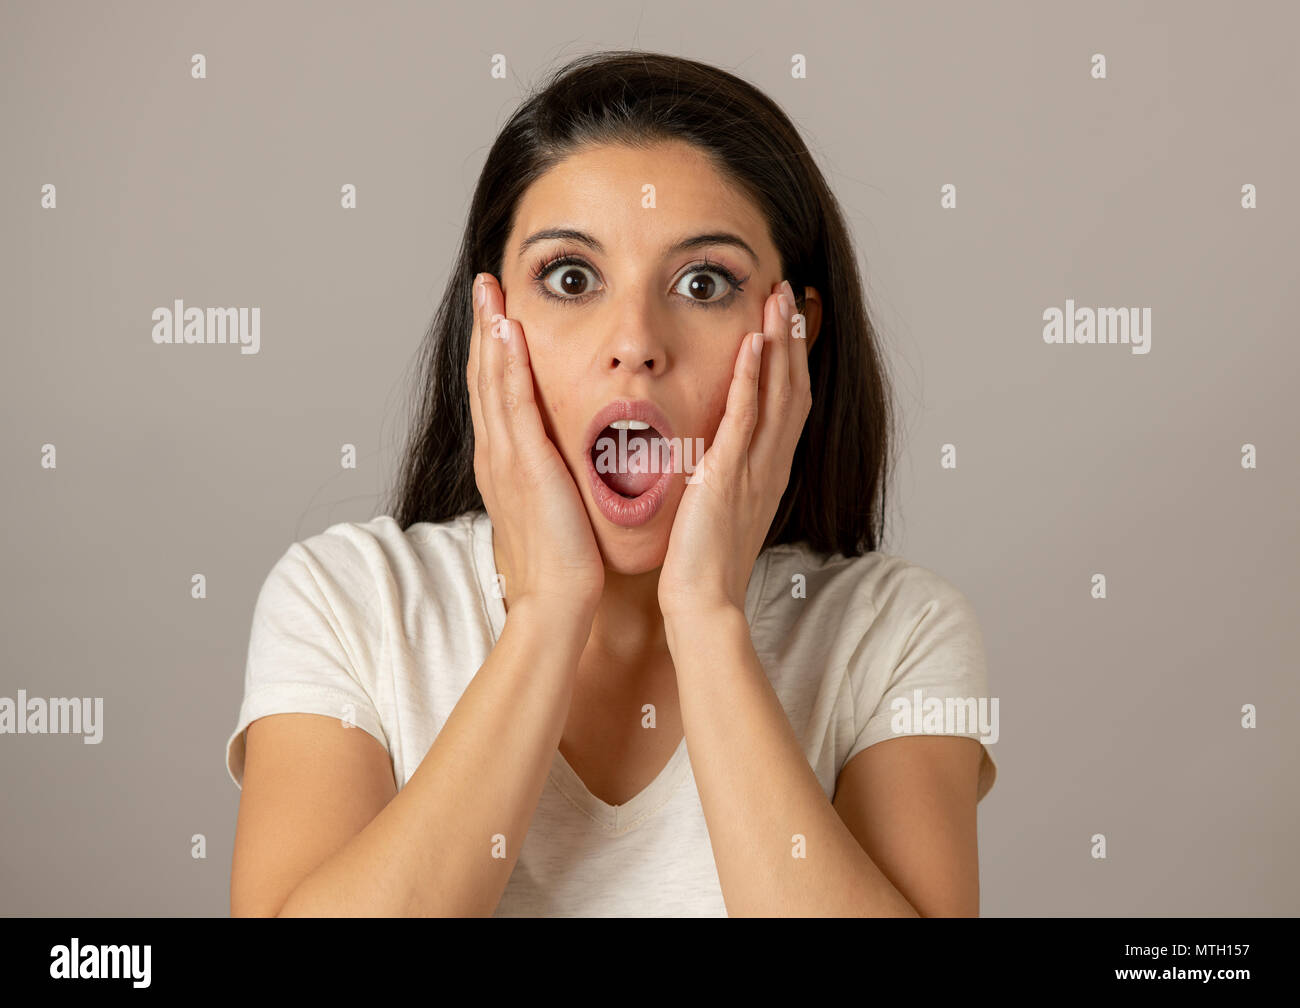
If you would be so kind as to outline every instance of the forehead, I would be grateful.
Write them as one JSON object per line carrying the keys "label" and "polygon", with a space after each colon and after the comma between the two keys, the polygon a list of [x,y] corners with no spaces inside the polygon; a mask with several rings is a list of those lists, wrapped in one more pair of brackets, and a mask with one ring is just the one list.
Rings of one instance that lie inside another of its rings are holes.
{"label": "forehead", "polygon": [[671,141],[644,148],[615,145],[582,148],[552,168],[528,187],[518,206],[508,245],[514,250],[525,237],[543,228],[570,227],[594,235],[610,250],[618,244],[654,251],[687,230],[733,231],[744,237],[766,262],[772,250],[765,218],[748,196],[718,172],[705,154],[687,143]]}

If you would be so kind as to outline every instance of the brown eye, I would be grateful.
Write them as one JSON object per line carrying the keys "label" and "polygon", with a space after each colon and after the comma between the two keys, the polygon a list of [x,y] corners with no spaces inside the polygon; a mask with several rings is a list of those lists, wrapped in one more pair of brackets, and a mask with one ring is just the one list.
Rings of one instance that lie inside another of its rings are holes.
{"label": "brown eye", "polygon": [[689,270],[678,283],[676,290],[690,302],[703,306],[717,305],[728,299],[731,294],[742,289],[726,272],[715,267],[705,268],[697,267]]}
{"label": "brown eye", "polygon": [[712,300],[715,290],[719,286],[713,278],[706,273],[694,274],[687,284],[688,295],[695,299],[706,301]]}
{"label": "brown eye", "polygon": [[577,298],[588,292],[594,286],[594,282],[589,281],[587,275],[592,272],[586,268],[572,263],[554,267],[543,279],[548,288],[562,298]]}

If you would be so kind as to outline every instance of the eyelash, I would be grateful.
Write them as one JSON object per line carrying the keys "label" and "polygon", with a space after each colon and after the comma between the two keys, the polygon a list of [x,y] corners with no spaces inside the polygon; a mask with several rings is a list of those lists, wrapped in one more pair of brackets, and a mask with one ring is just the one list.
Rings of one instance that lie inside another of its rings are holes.
{"label": "eyelash", "polygon": [[[558,295],[546,284],[545,279],[549,273],[561,266],[570,265],[581,266],[594,271],[593,267],[576,254],[566,252],[552,258],[542,260],[530,270],[530,278],[537,292],[553,301],[568,305],[584,303],[588,295],[569,297]],[[735,274],[722,264],[706,259],[687,268],[681,276],[697,272],[712,272],[722,276],[731,287],[731,292],[721,299],[706,302],[691,298],[684,299],[694,307],[707,308],[728,307],[738,294],[744,291],[743,285],[750,277],[737,278]]]}

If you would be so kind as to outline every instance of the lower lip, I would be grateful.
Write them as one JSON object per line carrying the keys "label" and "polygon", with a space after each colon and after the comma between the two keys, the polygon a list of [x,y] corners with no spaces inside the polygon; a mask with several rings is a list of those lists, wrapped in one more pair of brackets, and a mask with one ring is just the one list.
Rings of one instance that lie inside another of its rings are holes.
{"label": "lower lip", "polygon": [[617,526],[630,528],[642,526],[652,520],[658,512],[665,498],[672,473],[672,467],[661,473],[658,480],[642,494],[634,498],[627,498],[616,492],[602,480],[596,470],[594,461],[588,451],[587,458],[587,467],[590,483],[597,508],[606,519]]}

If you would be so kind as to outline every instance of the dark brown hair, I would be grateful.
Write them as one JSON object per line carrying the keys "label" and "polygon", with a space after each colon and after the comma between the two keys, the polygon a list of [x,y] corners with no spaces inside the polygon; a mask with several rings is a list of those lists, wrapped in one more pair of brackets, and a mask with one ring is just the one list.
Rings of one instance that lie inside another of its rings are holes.
{"label": "dark brown hair", "polygon": [[388,511],[404,530],[419,522],[441,522],[483,507],[473,473],[474,435],[465,373],[473,320],[470,285],[478,271],[500,275],[505,246],[520,199],[531,184],[567,156],[588,145],[620,144],[643,148],[668,139],[688,142],[710,158],[717,171],[747,193],[765,217],[786,278],[802,303],[804,286],[816,287],[822,299],[822,321],[809,360],[813,404],[792,463],[791,475],[764,545],[801,542],[822,553],[850,556],[881,548],[888,472],[892,462],[893,417],[887,377],[865,301],[855,255],[841,209],[792,122],[770,98],[742,79],[701,62],[655,53],[612,51],[583,56],[558,69],[523,102],[492,145],[474,193],[462,241],[442,300],[420,350],[412,426]]}

